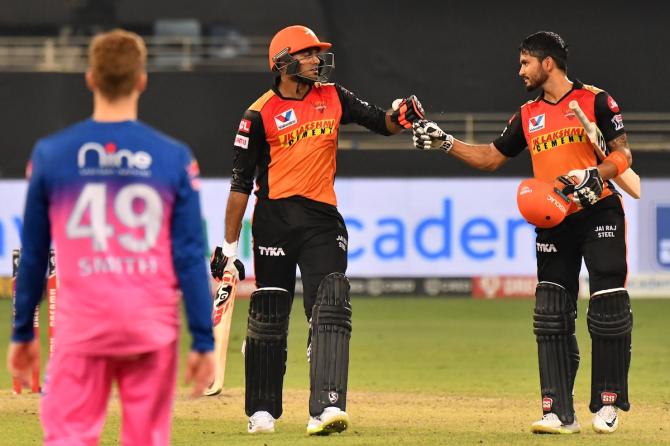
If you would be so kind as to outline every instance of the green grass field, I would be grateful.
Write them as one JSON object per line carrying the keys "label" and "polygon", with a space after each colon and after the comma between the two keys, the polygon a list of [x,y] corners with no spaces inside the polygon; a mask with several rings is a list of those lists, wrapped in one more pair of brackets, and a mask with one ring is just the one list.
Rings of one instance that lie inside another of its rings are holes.
{"label": "green grass field", "polygon": [[[190,400],[181,382],[176,406],[172,443],[176,445],[257,445],[266,446],[321,444],[356,445],[467,445],[473,444],[528,445],[534,444],[635,445],[670,444],[670,338],[667,326],[670,313],[670,300],[634,300],[633,358],[630,376],[632,411],[622,414],[620,430],[612,436],[597,435],[591,429],[588,408],[590,373],[590,342],[585,325],[585,302],[580,302],[578,325],[582,362],[576,385],[577,414],[584,431],[578,436],[532,436],[528,427],[540,414],[539,390],[535,342],[531,327],[532,300],[478,301],[467,299],[433,299],[353,298],[354,326],[351,348],[349,405],[352,427],[344,434],[321,438],[306,437],[308,366],[305,355],[307,324],[302,313],[302,302],[295,302],[290,329],[288,370],[286,375],[284,413],[274,435],[252,436],[246,434],[246,419],[243,406],[243,363],[240,348],[244,335],[247,301],[237,301],[230,347],[225,391],[221,396]],[[36,395],[12,395],[10,378],[3,366],[0,375],[0,445],[41,445],[41,431],[37,416],[38,399]],[[117,401],[113,402],[101,444],[117,444],[119,421]],[[10,301],[0,300],[0,354],[4,357],[9,333]]]}

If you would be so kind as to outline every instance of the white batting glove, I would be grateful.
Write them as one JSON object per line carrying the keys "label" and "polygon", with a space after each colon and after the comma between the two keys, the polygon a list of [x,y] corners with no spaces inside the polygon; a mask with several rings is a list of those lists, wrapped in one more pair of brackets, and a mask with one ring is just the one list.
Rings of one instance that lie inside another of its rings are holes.
{"label": "white batting glove", "polygon": [[447,153],[452,149],[454,139],[452,135],[446,133],[433,121],[421,120],[416,122],[412,125],[413,133],[413,142],[415,147],[421,150],[434,149],[440,149]]}
{"label": "white batting glove", "polygon": [[237,242],[229,243],[224,240],[223,246],[215,249],[210,260],[210,267],[212,276],[217,280],[221,280],[225,271],[230,271],[234,276],[240,280],[245,279],[245,269],[243,264],[237,257]]}

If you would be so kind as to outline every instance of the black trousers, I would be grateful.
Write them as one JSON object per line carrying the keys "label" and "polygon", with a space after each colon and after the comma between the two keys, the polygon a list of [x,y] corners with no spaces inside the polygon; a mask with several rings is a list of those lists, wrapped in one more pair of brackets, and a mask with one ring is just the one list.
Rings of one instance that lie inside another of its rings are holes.
{"label": "black trousers", "polygon": [[331,272],[345,273],[347,266],[347,254],[348,234],[342,217],[335,206],[299,197],[291,197],[277,200],[259,199],[255,207],[252,224],[254,263],[256,283],[258,287],[279,287],[288,290],[292,297],[295,291],[296,265],[300,268],[304,293],[304,306],[306,317],[310,318],[318,287],[322,279]]}
{"label": "black trousers", "polygon": [[567,289],[572,296],[578,296],[579,275],[583,258],[589,274],[590,294],[607,289],[624,287],[627,274],[626,241],[625,217],[620,197],[615,194],[601,200],[591,207],[570,215],[559,226],[548,229],[536,229],[536,241],[538,280],[556,283]]}

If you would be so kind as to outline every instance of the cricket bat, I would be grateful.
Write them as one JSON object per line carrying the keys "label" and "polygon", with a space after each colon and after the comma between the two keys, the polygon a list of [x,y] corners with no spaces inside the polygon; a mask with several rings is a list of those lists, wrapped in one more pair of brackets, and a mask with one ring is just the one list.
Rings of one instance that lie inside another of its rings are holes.
{"label": "cricket bat", "polygon": [[218,395],[222,391],[224,384],[228,345],[237,284],[237,278],[229,271],[224,271],[221,281],[219,281],[213,303],[213,327],[215,342],[215,354],[216,362],[215,377],[213,383],[202,393],[206,396],[213,396]]}
{"label": "cricket bat", "polygon": [[[602,160],[607,157],[607,149],[606,142],[601,132],[595,123],[589,121],[587,117],[581,109],[577,101],[574,100],[569,103],[569,107],[575,114],[584,128],[588,137],[594,148],[599,159]],[[641,195],[641,185],[639,175],[631,168],[629,168],[620,175],[612,180],[628,194],[635,199],[639,199]]]}

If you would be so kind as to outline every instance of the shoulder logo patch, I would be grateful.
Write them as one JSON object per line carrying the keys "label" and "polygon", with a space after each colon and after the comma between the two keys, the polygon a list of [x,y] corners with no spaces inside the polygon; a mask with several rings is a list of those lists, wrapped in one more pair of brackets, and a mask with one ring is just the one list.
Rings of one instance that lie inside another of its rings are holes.
{"label": "shoulder logo patch", "polygon": [[545,126],[545,114],[540,114],[540,115],[533,117],[529,118],[529,132],[532,132],[543,129]]}
{"label": "shoulder logo patch", "polygon": [[246,119],[242,119],[240,122],[238,130],[240,132],[246,133],[250,133],[251,121]]}
{"label": "shoulder logo patch", "polygon": [[249,138],[245,136],[238,134],[237,134],[235,138],[234,146],[244,149],[247,149],[249,144]]}
{"label": "shoulder logo patch", "polygon": [[614,99],[610,96],[608,96],[608,106],[612,112],[617,113],[619,113],[620,110],[618,105]]}
{"label": "shoulder logo patch", "polygon": [[298,121],[297,116],[293,109],[291,108],[275,116],[274,119],[278,130],[281,130],[297,123]]}

